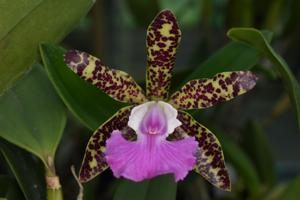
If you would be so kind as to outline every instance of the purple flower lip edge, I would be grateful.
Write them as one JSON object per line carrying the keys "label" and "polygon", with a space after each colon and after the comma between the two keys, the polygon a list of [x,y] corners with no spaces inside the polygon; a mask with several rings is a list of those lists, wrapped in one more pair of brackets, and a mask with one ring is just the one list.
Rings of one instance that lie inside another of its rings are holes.
{"label": "purple flower lip edge", "polygon": [[[118,130],[113,131],[110,138],[106,142],[106,147],[105,158],[115,177],[123,177],[137,182],[149,179],[159,175],[174,173],[175,181],[183,180],[190,170],[192,170],[196,162],[196,154],[198,143],[195,139],[195,137],[190,137],[176,141],[167,141],[166,137],[175,130],[175,128],[181,125],[181,123],[177,118],[177,112],[171,105],[161,101],[157,102],[151,101],[135,107],[131,112],[128,124],[136,131],[137,137],[137,141],[128,141],[122,137],[122,132]],[[156,130],[154,134],[150,131]]]}

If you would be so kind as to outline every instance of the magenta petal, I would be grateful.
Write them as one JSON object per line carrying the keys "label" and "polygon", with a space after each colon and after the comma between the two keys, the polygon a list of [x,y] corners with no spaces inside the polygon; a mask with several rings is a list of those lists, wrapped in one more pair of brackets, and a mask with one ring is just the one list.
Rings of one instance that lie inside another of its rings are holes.
{"label": "magenta petal", "polygon": [[196,142],[194,137],[192,137],[177,141],[167,141],[156,135],[147,135],[141,139],[136,141],[128,141],[123,138],[120,131],[114,131],[111,136],[106,142],[106,148],[105,157],[108,164],[116,177],[123,177],[135,181],[141,181],[145,179],[149,179],[156,176],[166,174],[173,173],[176,181],[181,180],[187,175],[188,171],[193,169],[196,161],[195,154],[197,149],[198,143]]}

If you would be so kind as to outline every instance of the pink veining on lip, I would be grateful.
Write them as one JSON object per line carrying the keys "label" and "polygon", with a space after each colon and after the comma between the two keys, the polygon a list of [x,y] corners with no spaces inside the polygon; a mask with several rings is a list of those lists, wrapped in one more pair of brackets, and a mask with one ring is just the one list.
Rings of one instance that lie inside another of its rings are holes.
{"label": "pink veining on lip", "polygon": [[181,180],[187,175],[188,171],[192,170],[196,160],[195,156],[198,144],[193,136],[191,137],[177,141],[167,141],[166,138],[169,134],[173,132],[175,128],[182,124],[177,120],[177,111],[169,104],[162,102],[148,102],[136,107],[132,111],[128,122],[137,134],[137,141],[128,141],[122,137],[122,133],[118,130],[113,131],[111,136],[106,143],[106,155],[105,157],[108,164],[116,177],[124,177],[135,181],[139,181],[152,178],[159,175],[173,173],[176,181]]}

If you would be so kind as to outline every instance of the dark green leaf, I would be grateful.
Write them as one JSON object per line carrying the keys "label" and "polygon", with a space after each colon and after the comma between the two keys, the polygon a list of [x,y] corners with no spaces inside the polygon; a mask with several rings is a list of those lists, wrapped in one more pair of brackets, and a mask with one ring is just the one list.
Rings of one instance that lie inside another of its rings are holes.
{"label": "dark green leaf", "polygon": [[161,176],[153,178],[153,179],[141,182],[134,182],[127,180],[122,180],[120,183],[114,196],[114,200],[154,200],[152,199],[159,200],[175,200],[176,198],[176,189],[177,185],[174,180],[174,177],[171,175],[163,175],[165,176]]}
{"label": "dark green leaf", "polygon": [[245,148],[245,150],[251,158],[256,167],[257,170],[261,180],[266,186],[271,187],[275,183],[276,179],[275,164],[272,155],[269,143],[265,133],[263,129],[259,123],[254,121],[250,121],[245,127],[243,131],[242,130],[243,140],[243,145]]}
{"label": "dark green leaf", "polygon": [[131,180],[121,180],[118,186],[114,196],[114,200],[145,200],[146,198],[147,190],[149,186],[149,181],[138,182],[138,183],[130,181]]}
{"label": "dark green leaf", "polygon": [[177,185],[174,179],[174,176],[172,175],[164,175],[162,176],[156,177],[150,181],[147,191],[146,200],[154,200],[152,199],[159,200],[175,200],[176,198],[176,193]]}
{"label": "dark green leaf", "polygon": [[23,193],[27,200],[36,200],[45,199],[45,192],[44,188],[46,187],[43,177],[44,177],[40,170],[38,162],[36,162],[30,153],[18,148],[12,144],[7,142],[3,140],[0,140],[0,150],[14,175]]}
{"label": "dark green leaf", "polygon": [[[205,78],[211,77],[217,73],[228,71],[248,70],[257,64],[261,57],[259,51],[240,42],[231,42],[225,46],[210,57],[202,64],[198,67],[187,77],[183,83],[185,83],[190,80],[194,79]],[[272,35],[268,32],[264,33],[267,39],[271,40]]]}
{"label": "dark green leaf", "polygon": [[71,31],[83,15],[85,15],[91,6],[93,2],[92,0],[28,0],[24,1],[14,0],[2,0],[0,3],[1,10],[0,15],[0,77],[0,94],[11,85],[14,80],[21,76],[21,74],[33,64],[37,54],[38,44],[42,41],[46,41],[59,42]]}
{"label": "dark green leaf", "polygon": [[280,55],[278,55],[270,45],[268,41],[262,33],[262,32],[256,29],[252,28],[234,28],[229,30],[227,34],[231,39],[243,42],[255,48],[263,53],[277,68],[283,80],[289,94],[291,101],[292,102],[296,112],[298,125],[300,130],[300,88],[288,65],[282,58]]}
{"label": "dark green leaf", "polygon": [[300,189],[299,191],[300,185],[300,175],[298,175],[287,187],[284,192],[280,199],[281,200],[294,200],[299,198],[300,194]]}
{"label": "dark green leaf", "polygon": [[29,151],[37,156],[47,165],[49,159],[54,159],[55,152],[63,132],[66,122],[66,116],[63,105],[62,105],[44,71],[40,65],[35,65],[32,69],[21,78],[14,87],[4,93],[0,98],[0,137],[1,137]]}
{"label": "dark green leaf", "polygon": [[93,130],[97,128],[106,120],[110,117],[120,108],[125,105],[114,100],[97,88],[81,79],[67,67],[63,60],[63,56],[64,50],[61,48],[53,45],[47,44],[43,44],[40,48],[42,58],[47,72],[56,90],[67,106],[76,117],[85,125],[89,128]]}

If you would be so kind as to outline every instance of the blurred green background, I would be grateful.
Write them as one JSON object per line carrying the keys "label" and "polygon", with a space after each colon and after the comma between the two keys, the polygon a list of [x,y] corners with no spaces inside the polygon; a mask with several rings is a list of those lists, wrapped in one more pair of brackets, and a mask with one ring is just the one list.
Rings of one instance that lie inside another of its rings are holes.
{"label": "blurred green background", "polygon": [[[273,32],[272,47],[285,59],[296,78],[300,81],[300,11],[300,1],[294,0],[157,0],[150,1],[142,0],[114,0],[110,1],[98,0],[76,27],[61,43],[64,48],[85,51],[102,59],[109,67],[125,71],[132,75],[140,84],[144,85],[146,62],[145,38],[147,26],[159,11],[166,8],[172,10],[177,17],[182,33],[182,39],[178,51],[172,82],[173,90],[193,71],[219,50],[229,43],[230,39],[226,36],[226,32],[233,27],[252,27]],[[232,180],[232,193],[224,192],[215,188],[197,174],[191,172],[186,179],[177,185],[177,200],[242,199],[262,199],[266,200],[285,199],[298,199],[300,192],[300,136],[296,118],[287,94],[277,72],[264,56],[252,69],[259,75],[259,81],[254,90],[229,102],[223,103],[215,107],[199,111],[193,113],[196,119],[211,129],[218,137],[224,150],[225,158]],[[56,172],[60,177],[65,199],[76,199],[78,188],[70,170],[71,165],[79,169],[85,148],[92,131],[88,129],[69,112],[67,112],[68,118],[66,128],[56,154]],[[112,171],[108,170],[86,185],[84,199],[95,200],[123,199],[115,195],[122,196],[119,188],[120,180],[116,180],[112,175]],[[0,168],[0,174],[11,174],[7,161],[2,154]],[[9,176],[9,180],[15,184],[14,176]],[[14,193],[20,193],[19,199],[23,198],[19,188]],[[4,184],[0,188],[4,190]]]}

